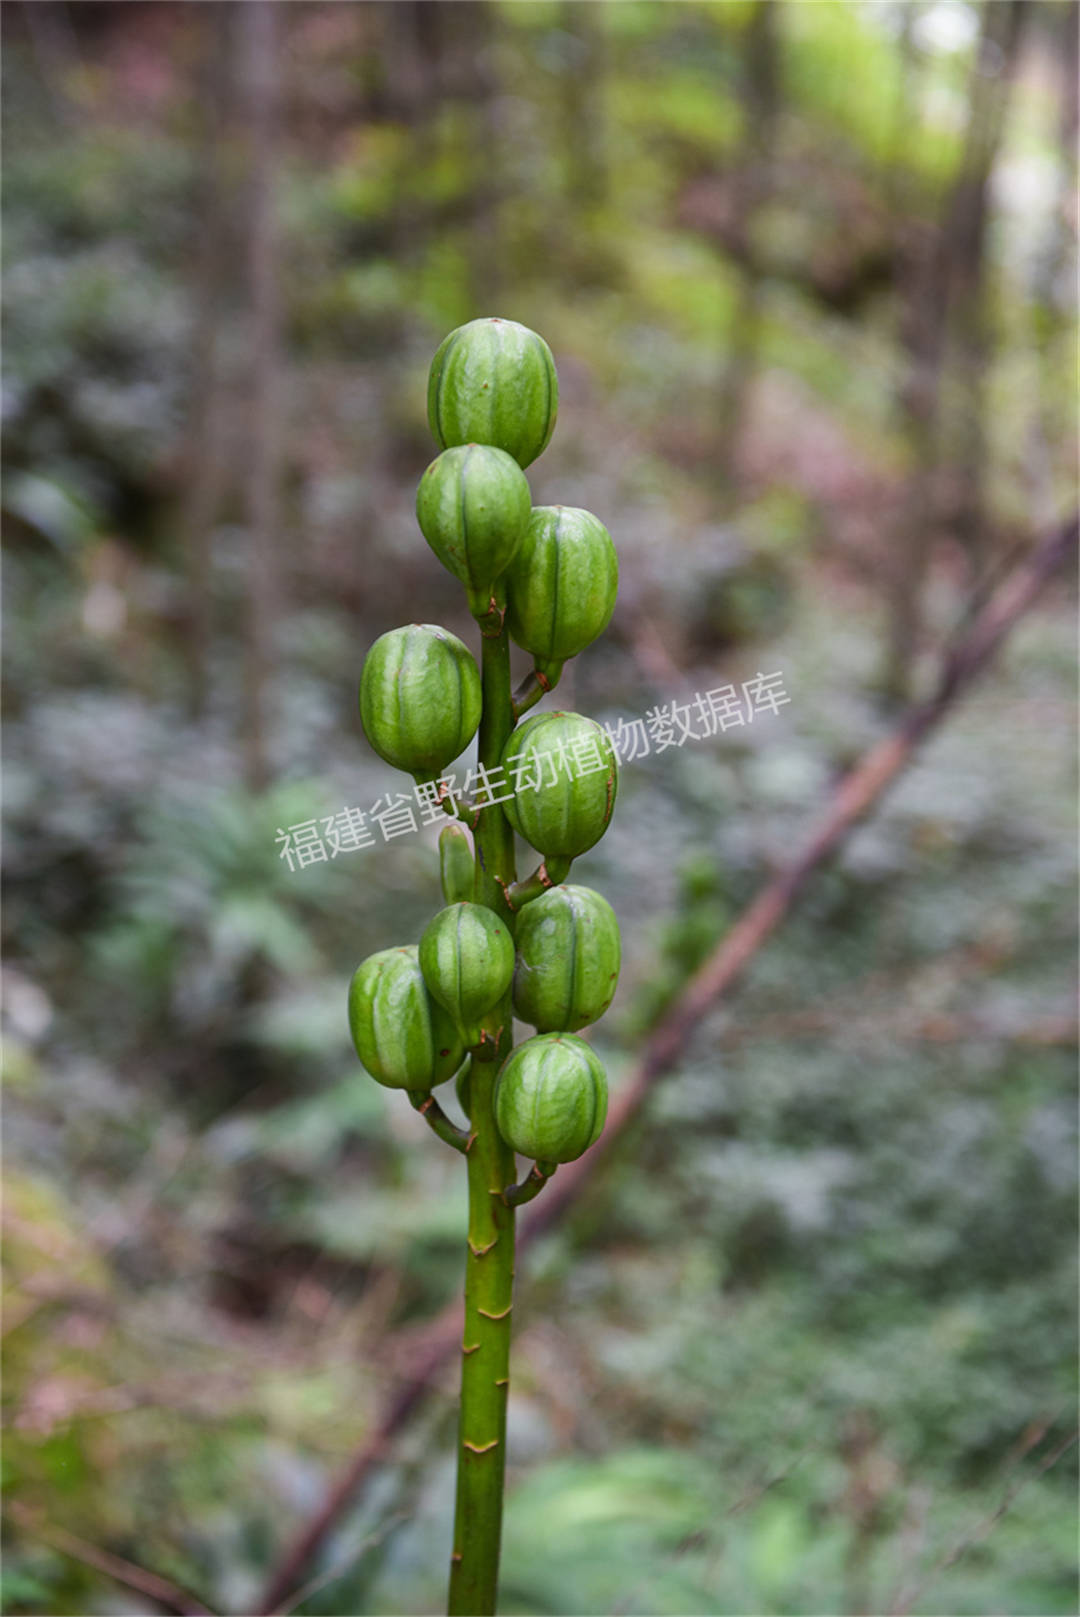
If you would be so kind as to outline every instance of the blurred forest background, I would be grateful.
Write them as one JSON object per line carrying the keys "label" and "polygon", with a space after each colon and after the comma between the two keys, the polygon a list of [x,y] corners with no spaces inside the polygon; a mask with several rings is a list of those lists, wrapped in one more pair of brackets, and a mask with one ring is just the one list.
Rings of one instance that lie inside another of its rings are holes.
{"label": "blurred forest background", "polygon": [[[355,704],[361,659],[374,636],[409,618],[440,622],[473,641],[458,587],[426,551],[411,506],[432,446],[425,420],[426,365],[453,325],[494,312],[542,331],[561,372],[561,424],[531,476],[535,499],[588,506],[614,533],[624,577],[611,631],[573,666],[558,701],[607,720],[779,669],[791,703],[750,725],[627,765],[611,835],[574,869],[614,901],[626,939],[623,983],[595,1038],[617,1091],[654,1019],[818,816],[835,781],[931,682],[943,648],[997,581],[1075,504],[1077,8],[1051,0],[665,3],[34,3],[3,6],[6,1172],[5,1610],[26,1613],[253,1612],[278,1557],[378,1420],[427,1325],[461,1285],[465,1191],[456,1158],[359,1069],[345,1031],[345,985],[365,953],[416,937],[438,898],[433,830],[290,872],[275,834],[400,786],[364,743]],[[815,878],[787,921],[519,1270],[503,1607],[507,1613],[1051,1613],[1076,1611],[1075,1392],[1075,601],[1061,575],[868,823]],[[298,1578],[305,1614],[438,1611],[449,1546],[454,1371],[396,1440]]]}

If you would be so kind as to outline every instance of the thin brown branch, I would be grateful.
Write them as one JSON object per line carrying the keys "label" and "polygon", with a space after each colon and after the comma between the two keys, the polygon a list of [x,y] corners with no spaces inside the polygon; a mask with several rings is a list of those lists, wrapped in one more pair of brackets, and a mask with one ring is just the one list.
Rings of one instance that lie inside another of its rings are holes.
{"label": "thin brown branch", "polygon": [[[689,1553],[707,1546],[709,1540],[707,1531],[700,1528],[687,1534],[664,1559],[660,1565],[655,1567],[628,1592],[612,1609],[612,1617],[625,1617],[633,1609],[645,1609],[644,1598],[665,1570],[675,1566]],[[779,1471],[757,1482],[716,1516],[717,1522],[740,1514],[753,1507],[765,1494],[782,1485],[817,1445],[811,1444],[806,1447],[788,1464]],[[716,1564],[724,1552],[722,1547],[709,1557],[710,1564]]]}
{"label": "thin brown branch", "polygon": [[357,1452],[331,1489],[323,1505],[301,1531],[270,1578],[256,1611],[262,1615],[289,1612],[296,1603],[295,1591],[299,1578],[356,1494],[371,1469],[389,1455],[391,1442],[434,1383],[441,1370],[459,1354],[463,1322],[463,1305],[456,1301],[434,1320],[411,1372],[386,1408],[382,1419]]}
{"label": "thin brown branch", "polygon": [[1074,1015],[1049,1016],[1022,1026],[998,1026],[990,1016],[933,1013],[912,1021],[906,1011],[894,1021],[869,1015],[860,1017],[858,1003],[846,997],[840,1009],[808,1010],[724,1029],[716,1035],[717,1043],[726,1048],[744,1046],[764,1037],[775,1040],[868,1031],[876,1037],[884,1032],[899,1043],[921,1041],[931,1044],[951,1044],[974,1040],[1007,1040],[1011,1046],[1074,1047],[1080,1040],[1080,1023]]}
{"label": "thin brown branch", "polygon": [[127,1560],[100,1549],[61,1527],[44,1522],[35,1512],[21,1502],[13,1501],[9,1506],[11,1517],[25,1533],[55,1548],[65,1555],[97,1570],[124,1586],[135,1590],[155,1601],[169,1611],[188,1617],[212,1617],[211,1610],[178,1585]]}
{"label": "thin brown branch", "polygon": [[[761,892],[694,976],[651,1035],[633,1077],[614,1100],[599,1150],[610,1144],[638,1110],[653,1083],[674,1064],[707,1011],[731,987],[789,911],[812,873],[834,852],[883,795],[913,755],[920,742],[935,727],[989,659],[1005,635],[1075,548],[1079,528],[1075,516],[1034,550],[1028,561],[1000,588],[970,631],[946,657],[936,693],[911,709],[897,727],[875,744],[839,784],[831,802],[801,851]],[[591,1169],[589,1157],[569,1164],[523,1230],[526,1239],[537,1223],[555,1220]]]}
{"label": "thin brown branch", "polygon": [[[812,874],[829,858],[867,815],[911,759],[918,745],[940,722],[993,655],[1002,640],[1076,548],[1079,524],[1075,515],[1033,549],[946,657],[934,695],[915,707],[844,777],[801,852],[767,885],[705,961],[650,1036],[630,1078],[613,1099],[603,1138],[587,1156],[567,1164],[525,1221],[519,1236],[519,1252],[560,1217],[592,1176],[597,1158],[610,1151],[636,1116],[654,1084],[675,1065],[703,1017],[734,984],[787,915]],[[456,1303],[432,1322],[422,1362],[387,1409],[382,1421],[333,1487],[326,1501],[289,1549],[270,1580],[258,1610],[263,1614],[277,1613],[374,1464],[385,1457],[391,1440],[459,1347],[461,1311]]]}
{"label": "thin brown branch", "polygon": [[281,23],[273,0],[252,0],[238,11],[247,107],[247,138],[249,170],[249,232],[248,277],[251,302],[250,440],[246,498],[249,538],[245,684],[245,774],[250,789],[261,790],[269,780],[266,746],[275,625],[279,607],[279,494],[280,292],[278,274],[279,237],[275,212],[274,178],[280,91],[278,34]]}
{"label": "thin brown branch", "polygon": [[[906,357],[906,374],[899,401],[913,462],[891,547],[897,562],[891,582],[891,615],[885,683],[892,698],[905,696],[921,640],[924,589],[941,520],[942,431],[947,427],[946,368],[953,348],[957,356],[961,397],[966,400],[963,441],[958,452],[964,488],[951,526],[975,554],[980,505],[983,449],[983,376],[989,342],[983,307],[983,263],[991,179],[1004,124],[1009,88],[1024,9],[1018,0],[982,7],[982,32],[971,71],[966,132],[960,164],[944,200],[940,224],[924,246],[916,234],[905,245],[902,285],[904,308],[900,338]],[[1001,73],[988,73],[986,63],[1000,60]]]}
{"label": "thin brown branch", "polygon": [[198,223],[191,292],[193,309],[189,403],[189,436],[180,532],[188,569],[190,624],[189,646],[191,685],[189,696],[192,716],[202,717],[208,697],[208,665],[212,628],[212,531],[226,487],[227,469],[223,443],[225,435],[225,395],[220,336],[229,268],[226,232],[229,203],[222,153],[229,126],[232,35],[228,7],[213,3],[204,6],[200,18],[203,30],[203,55],[195,88],[200,112]]}
{"label": "thin brown branch", "polygon": [[285,1617],[319,1591],[356,1568],[363,1556],[383,1543],[397,1525],[408,1519],[407,1511],[397,1511],[387,1518],[379,1529],[371,1533],[345,1557],[295,1591],[281,1611],[281,1617]]}
{"label": "thin brown branch", "polygon": [[[985,1539],[1011,1507],[1021,1492],[1051,1469],[1080,1439],[1080,1431],[1073,1430],[1052,1449],[1033,1470],[1022,1475],[1003,1495],[997,1506],[969,1530],[927,1573],[917,1584],[902,1593],[889,1608],[890,1617],[905,1617],[937,1577],[954,1565],[972,1547]],[[1041,1439],[1047,1428],[1043,1425],[1024,1446],[1013,1469]]]}

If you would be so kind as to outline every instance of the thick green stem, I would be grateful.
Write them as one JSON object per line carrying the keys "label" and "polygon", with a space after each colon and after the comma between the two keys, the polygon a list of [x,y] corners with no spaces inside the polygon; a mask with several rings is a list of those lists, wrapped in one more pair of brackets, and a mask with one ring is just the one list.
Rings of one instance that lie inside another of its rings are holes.
{"label": "thick green stem", "polygon": [[[512,1045],[512,1004],[509,992],[484,1022],[494,1038],[491,1060],[473,1059],[469,1096],[472,1133],[467,1153],[469,1214],[456,1505],[448,1605],[449,1617],[490,1617],[495,1612],[502,1513],[514,1254],[514,1213],[501,1194],[514,1179],[514,1155],[496,1131],[492,1103],[496,1072]],[[481,624],[483,710],[479,733],[479,762],[492,770],[497,765],[514,722],[511,699],[508,637],[493,611],[491,621]],[[475,830],[476,862],[475,900],[495,910],[512,930],[514,917],[505,900],[505,887],[515,880],[513,832],[499,804],[481,810]]]}

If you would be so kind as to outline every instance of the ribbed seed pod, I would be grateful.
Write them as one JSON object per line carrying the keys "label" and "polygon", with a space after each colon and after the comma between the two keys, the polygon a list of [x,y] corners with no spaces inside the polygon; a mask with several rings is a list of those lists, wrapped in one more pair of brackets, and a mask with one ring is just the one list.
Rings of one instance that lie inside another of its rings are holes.
{"label": "ribbed seed pod", "polygon": [[511,733],[501,759],[506,781],[515,794],[502,805],[514,829],[544,856],[578,857],[599,841],[609,822],[617,793],[618,769],[612,744],[601,726],[591,719],[567,711],[534,715]]}
{"label": "ribbed seed pod", "polygon": [[415,945],[383,950],[367,958],[354,973],[349,989],[348,1006],[350,1029],[356,1051],[365,1068],[378,1083],[391,1088],[427,1090],[453,1076],[462,1062],[464,1047],[447,1012],[431,998],[423,978]]}
{"label": "ribbed seed pod", "polygon": [[540,1032],[575,1031],[598,1020],[608,1008],[616,990],[620,966],[620,940],[618,924],[612,906],[597,892],[583,885],[558,885],[523,907],[515,927],[516,956],[513,999],[515,1014]]}
{"label": "ribbed seed pod", "polygon": [[440,626],[414,623],[391,631],[376,639],[364,662],[360,684],[360,710],[364,730],[373,749],[387,762],[410,773],[433,776],[458,757],[474,736],[481,714],[481,681],[475,661],[465,644]]}
{"label": "ribbed seed pod", "polygon": [[605,629],[614,609],[618,585],[618,559],[609,533],[597,517],[577,507],[534,507],[523,538],[506,575],[507,627],[514,642],[533,655],[538,669],[554,684],[565,661],[579,653]]}
{"label": "ribbed seed pod", "polygon": [[494,1093],[495,1124],[504,1141],[519,1153],[539,1161],[563,1163],[576,1159],[599,1138],[607,1114],[607,1084],[605,1072],[597,1056],[583,1040],[566,1033],[551,1033],[532,1038],[513,1050],[499,1072]]}
{"label": "ribbed seed pod", "polygon": [[497,1004],[510,985],[514,969],[514,945],[508,928],[491,909],[471,902],[458,902],[443,909],[427,925],[419,946],[419,963],[429,992],[451,1017],[467,1047],[480,1043],[480,1019]]}
{"label": "ribbed seed pod", "polygon": [[487,613],[496,581],[503,575],[524,535],[531,513],[531,494],[527,480],[516,461],[505,451],[485,444],[471,443],[446,450],[426,468],[418,489],[416,515],[423,535],[442,564],[466,587],[471,611],[480,617]]}
{"label": "ribbed seed pod", "polygon": [[449,822],[441,831],[439,837],[440,879],[444,900],[448,905],[472,899],[475,882],[475,863],[469,833],[458,822]]}
{"label": "ribbed seed pod", "polygon": [[476,319],[452,331],[436,351],[429,376],[428,413],[432,434],[441,449],[471,443],[492,445],[507,452],[524,468],[537,458],[549,442],[555,425],[558,401],[557,375],[549,346],[538,334],[517,322],[495,318]]}

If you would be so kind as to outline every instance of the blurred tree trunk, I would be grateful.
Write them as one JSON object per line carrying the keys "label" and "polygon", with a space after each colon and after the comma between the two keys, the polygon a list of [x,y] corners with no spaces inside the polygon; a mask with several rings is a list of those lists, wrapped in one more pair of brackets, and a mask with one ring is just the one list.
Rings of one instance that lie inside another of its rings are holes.
{"label": "blurred tree trunk", "polygon": [[71,98],[68,88],[69,77],[80,64],[79,46],[64,0],[22,0],[21,13],[25,23],[36,65],[58,125],[69,132],[77,132],[81,122],[78,110]]}
{"label": "blurred tree trunk", "polygon": [[241,64],[246,95],[249,204],[248,281],[251,307],[250,440],[245,503],[249,537],[248,612],[246,626],[245,732],[245,774],[252,790],[264,787],[268,777],[266,748],[268,693],[278,596],[278,437],[279,341],[278,244],[274,203],[274,186],[279,94],[276,0],[247,0],[237,13],[241,24]]}
{"label": "blurred tree trunk", "polygon": [[850,1535],[845,1561],[845,1608],[850,1617],[864,1617],[873,1612],[872,1589],[873,1553],[883,1526],[883,1510],[898,1480],[897,1468],[884,1453],[874,1414],[866,1408],[856,1407],[842,1417],[839,1438],[839,1452],[847,1473],[847,1479],[842,1508],[850,1523]]}
{"label": "blurred tree trunk", "polygon": [[390,0],[382,8],[389,97],[393,114],[404,126],[406,133],[397,157],[394,216],[391,224],[393,257],[403,266],[412,261],[423,231],[425,208],[413,185],[416,176],[429,171],[435,159],[437,116],[442,103],[441,55],[444,27],[439,0]]}
{"label": "blurred tree trunk", "polygon": [[733,172],[735,189],[733,235],[742,248],[738,254],[740,287],[728,340],[728,358],[721,383],[718,412],[717,480],[720,491],[729,499],[737,481],[738,454],[744,419],[749,404],[759,351],[763,287],[752,242],[755,219],[770,199],[774,184],[775,141],[780,109],[780,60],[777,0],[756,0],[747,26],[741,90],[743,121],[741,149]]}
{"label": "blurred tree trunk", "polygon": [[1066,4],[1048,18],[1053,44],[1059,47],[1061,71],[1059,119],[1058,193],[1049,223],[1045,247],[1040,256],[1035,276],[1034,345],[1039,357],[1039,378],[1031,427],[1027,462],[1030,500],[1034,519],[1049,527],[1056,513],[1058,500],[1052,444],[1062,439],[1061,427],[1055,418],[1061,383],[1055,373],[1063,345],[1069,345],[1074,323],[1075,275],[1070,273],[1074,248],[1073,208],[1077,192],[1077,144],[1080,133],[1080,5]]}
{"label": "blurred tree trunk", "polygon": [[437,93],[443,30],[439,0],[386,0],[382,7],[389,96],[394,113],[412,124],[423,122]]}
{"label": "blurred tree trunk", "polygon": [[966,137],[959,172],[946,197],[940,225],[927,246],[914,242],[901,291],[904,304],[901,341],[907,358],[899,402],[913,462],[892,548],[894,567],[884,690],[889,701],[906,700],[921,629],[923,597],[936,528],[941,518],[939,494],[942,383],[952,314],[955,318],[959,355],[958,372],[966,413],[959,458],[959,490],[954,506],[954,530],[968,540],[982,520],[982,492],[985,451],[982,376],[989,350],[985,321],[983,275],[989,182],[1003,127],[1009,82],[1018,47],[1024,0],[986,0],[971,76]]}
{"label": "blurred tree trunk", "polygon": [[918,58],[914,48],[915,7],[905,8],[901,45],[901,78],[890,193],[894,206],[907,204],[899,238],[897,278],[900,306],[898,337],[902,375],[898,398],[901,431],[907,439],[910,461],[907,487],[889,547],[889,629],[883,685],[887,700],[898,703],[907,700],[918,632],[923,582],[931,547],[931,526],[934,516],[933,484],[936,472],[938,390],[945,315],[944,290],[934,257],[941,241],[925,235],[914,209],[912,189],[900,178],[906,171],[905,143],[909,137],[915,102],[914,82]]}
{"label": "blurred tree trunk", "polygon": [[986,559],[985,492],[986,462],[986,384],[994,343],[986,281],[986,247],[990,207],[989,184],[1003,134],[1027,0],[989,0],[984,9],[982,37],[975,67],[964,168],[954,197],[955,273],[951,290],[955,311],[954,334],[960,402],[956,487],[951,527],[968,554],[972,577],[976,577]]}
{"label": "blurred tree trunk", "polygon": [[498,68],[496,50],[499,17],[489,0],[459,0],[457,15],[464,18],[464,34],[471,64],[469,101],[470,179],[472,192],[468,246],[471,297],[475,316],[496,312],[501,288],[499,257],[499,204],[505,181],[498,124]]}
{"label": "blurred tree trunk", "polygon": [[569,44],[561,75],[561,95],[563,111],[564,164],[567,198],[573,207],[585,212],[602,203],[607,193],[608,177],[604,154],[604,100],[607,60],[603,5],[591,0],[563,0],[561,23]]}
{"label": "blurred tree trunk", "polygon": [[219,337],[227,274],[224,156],[231,73],[231,6],[212,0],[202,8],[203,50],[196,81],[199,109],[196,160],[199,173],[195,223],[197,242],[192,281],[193,320],[191,378],[188,411],[190,426],[181,526],[182,540],[188,570],[190,633],[189,641],[190,705],[192,716],[198,719],[205,711],[207,696],[207,665],[212,629],[212,529],[223,495],[225,463],[222,441],[224,392],[220,368]]}
{"label": "blurred tree trunk", "polygon": [[1080,5],[1072,3],[1062,8],[1061,22],[1063,50],[1062,63],[1063,75],[1062,80],[1061,141],[1064,160],[1068,169],[1072,170],[1076,159],[1078,134],[1080,134]]}
{"label": "blurred tree trunk", "polygon": [[922,9],[922,0],[909,0],[902,8],[897,44],[898,72],[896,100],[894,104],[891,147],[882,181],[884,206],[896,232],[900,232],[914,202],[912,178],[907,155],[911,135],[919,120],[919,98],[922,58],[915,45],[915,27]]}

